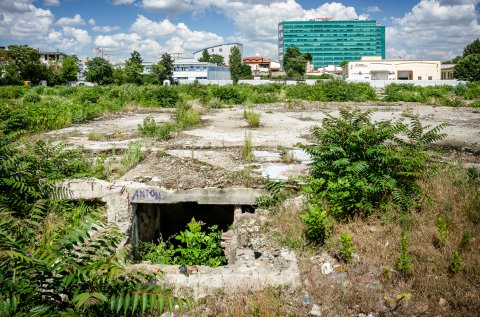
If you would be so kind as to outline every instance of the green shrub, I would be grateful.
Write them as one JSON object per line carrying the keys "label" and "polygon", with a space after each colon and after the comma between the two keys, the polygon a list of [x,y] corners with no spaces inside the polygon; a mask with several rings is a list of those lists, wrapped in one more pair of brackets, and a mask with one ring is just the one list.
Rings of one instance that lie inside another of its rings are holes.
{"label": "green shrub", "polygon": [[397,269],[403,274],[405,275],[409,274],[413,270],[413,266],[410,261],[410,257],[408,255],[408,241],[406,231],[403,227],[402,232],[401,243],[399,256],[397,265]]}
{"label": "green shrub", "polygon": [[308,205],[307,210],[300,215],[301,219],[304,221],[307,226],[306,236],[312,243],[316,244],[321,245],[330,237],[333,226],[333,222],[329,218],[327,210],[323,206],[319,205]]}
{"label": "green shrub", "polygon": [[[429,158],[425,146],[430,143],[439,140],[445,136],[438,133],[445,125],[440,125],[426,132],[416,117],[410,118],[411,122],[409,126],[401,121],[392,122],[388,121],[371,122],[371,112],[363,112],[356,110],[341,109],[339,119],[329,115],[324,119],[321,127],[312,127],[312,134],[318,145],[300,145],[312,158],[313,162],[310,173],[311,177],[305,189],[311,204],[325,203],[330,214],[338,218],[348,218],[357,213],[367,213],[392,199],[402,208],[407,208],[412,200],[420,194],[420,188],[417,184],[417,180],[423,177],[426,169],[425,163]],[[402,134],[406,139],[398,138]]]}
{"label": "green shrub", "polygon": [[352,240],[351,236],[346,233],[342,233],[340,234],[341,246],[339,250],[339,255],[340,259],[346,262],[348,262],[352,260],[352,256],[355,251],[355,247],[352,244]]}
{"label": "green shrub", "polygon": [[178,129],[183,130],[192,127],[196,125],[200,122],[200,113],[187,104],[183,104],[178,106],[176,111],[173,117],[175,124]]}
{"label": "green shrub", "polygon": [[251,127],[256,128],[260,126],[260,114],[256,112],[251,108],[247,108],[249,109],[244,109],[243,117],[247,122],[249,127]]}
{"label": "green shrub", "polygon": [[41,97],[36,94],[28,93],[24,95],[23,100],[24,103],[36,103],[41,101]]}
{"label": "green shrub", "polygon": [[436,231],[435,244],[439,247],[444,246],[446,243],[448,239],[448,230],[447,223],[443,217],[439,217],[436,222]]}
{"label": "green shrub", "polygon": [[17,99],[21,97],[29,91],[29,87],[15,86],[0,86],[0,99]]}
{"label": "green shrub", "polygon": [[480,98],[480,82],[468,82],[466,85],[466,89],[463,95],[466,99],[476,99]]}
{"label": "green shrub", "polygon": [[255,104],[262,104],[275,103],[279,101],[279,96],[275,93],[253,93],[248,96],[248,100],[251,102]]}
{"label": "green shrub", "polygon": [[171,138],[171,133],[174,129],[174,125],[172,123],[168,122],[160,124],[157,124],[152,116],[148,116],[144,119],[143,124],[138,125],[139,132],[144,136],[157,138],[159,140],[166,140]]}
{"label": "green shrub", "polygon": [[474,101],[474,102],[470,104],[470,107],[476,108],[480,108],[480,100],[478,100]]}
{"label": "green shrub", "polygon": [[458,251],[456,250],[455,250],[452,255],[452,256],[449,268],[450,273],[455,274],[459,272],[462,266],[462,260]]}
{"label": "green shrub", "polygon": [[211,92],[213,97],[217,97],[218,98],[222,101],[231,104],[240,104],[246,101],[246,95],[239,90],[242,89],[237,87],[239,86],[232,85],[229,85],[225,86],[210,86]]}
{"label": "green shrub", "polygon": [[179,233],[175,238],[179,244],[176,248],[172,243],[160,240],[157,244],[153,243],[142,243],[138,246],[142,258],[156,264],[169,264],[192,265],[206,265],[212,267],[217,267],[226,263],[226,259],[224,255],[224,251],[221,246],[222,231],[218,230],[216,226],[209,227],[207,232],[202,230],[203,222],[198,222],[193,217],[187,225],[188,229]]}

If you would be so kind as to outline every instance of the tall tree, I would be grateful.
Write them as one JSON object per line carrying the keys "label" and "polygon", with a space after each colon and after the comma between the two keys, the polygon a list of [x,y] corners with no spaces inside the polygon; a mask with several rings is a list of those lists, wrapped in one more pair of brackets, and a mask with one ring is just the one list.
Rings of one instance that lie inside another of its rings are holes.
{"label": "tall tree", "polygon": [[465,46],[464,50],[464,54],[462,58],[458,60],[453,70],[453,74],[455,78],[462,80],[473,81],[480,81],[480,39],[476,39],[471,43]]}
{"label": "tall tree", "polygon": [[163,81],[168,79],[168,80],[172,81],[173,73],[173,68],[174,68],[173,64],[173,60],[170,54],[166,53],[162,54],[161,59],[159,63],[164,67],[164,72],[162,77],[159,83],[163,83]]}
{"label": "tall tree", "polygon": [[463,56],[465,57],[472,54],[480,54],[480,39],[476,38],[478,39],[475,40],[471,43],[467,45],[466,45],[463,51]]}
{"label": "tall tree", "polygon": [[140,84],[142,81],[142,75],[143,69],[144,69],[142,64],[143,60],[141,57],[140,53],[137,51],[132,51],[130,59],[127,60],[125,66],[125,70],[126,82],[131,83],[135,83]]}
{"label": "tall tree", "polygon": [[12,59],[19,77],[22,80],[27,80],[33,83],[37,83],[41,80],[45,78],[45,69],[44,65],[40,61],[40,54],[38,50],[22,45],[9,45],[7,52],[8,56]]}
{"label": "tall tree", "polygon": [[302,54],[298,47],[289,47],[286,51],[283,62],[284,64],[284,68],[286,72],[289,77],[301,77],[305,74],[308,61],[312,59],[312,55],[310,53],[306,53]]}
{"label": "tall tree", "polygon": [[109,61],[101,57],[96,57],[89,61],[87,63],[88,70],[85,73],[86,80],[96,83],[100,85],[108,84],[112,83],[113,79],[113,68]]}
{"label": "tall tree", "polygon": [[224,57],[220,55],[216,54],[211,54],[210,57],[209,62],[221,66],[225,65]]}
{"label": "tall tree", "polygon": [[242,72],[242,59],[240,51],[237,46],[235,46],[231,48],[229,58],[229,62],[231,78],[232,79],[234,84],[237,84]]}
{"label": "tall tree", "polygon": [[71,55],[69,56],[64,56],[62,63],[62,75],[64,80],[68,82],[69,81],[76,81],[77,79],[77,75],[79,70],[78,63],[79,61],[77,56],[75,55]]}
{"label": "tall tree", "polygon": [[453,72],[454,77],[461,80],[472,81],[480,81],[480,54],[470,54],[459,61],[455,66]]}
{"label": "tall tree", "polygon": [[200,62],[210,62],[210,55],[207,50],[208,49],[204,49],[202,53],[202,57],[197,60]]}

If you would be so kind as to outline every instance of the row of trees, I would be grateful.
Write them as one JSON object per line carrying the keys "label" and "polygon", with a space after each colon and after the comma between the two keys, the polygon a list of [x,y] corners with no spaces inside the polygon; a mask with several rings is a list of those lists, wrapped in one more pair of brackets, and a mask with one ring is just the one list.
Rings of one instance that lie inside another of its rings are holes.
{"label": "row of trees", "polygon": [[163,83],[164,80],[171,80],[173,75],[173,60],[168,53],[164,53],[161,58],[157,63],[152,65],[152,70],[151,74],[143,74],[144,68],[143,64],[143,59],[138,51],[132,51],[130,58],[125,61],[125,67],[121,68],[114,68],[108,60],[100,57],[96,57],[87,62],[88,69],[85,73],[86,80],[92,82],[97,83],[101,85],[114,83],[117,84],[132,83],[136,84],[151,83]]}
{"label": "row of trees", "polygon": [[74,55],[66,56],[60,61],[50,61],[44,65],[40,60],[40,54],[39,50],[23,45],[10,45],[7,50],[0,51],[0,85],[16,85],[20,84],[24,81],[30,81],[35,84],[39,83],[42,80],[46,80],[51,85],[63,84],[69,81],[73,81],[77,79],[78,67],[78,58]]}

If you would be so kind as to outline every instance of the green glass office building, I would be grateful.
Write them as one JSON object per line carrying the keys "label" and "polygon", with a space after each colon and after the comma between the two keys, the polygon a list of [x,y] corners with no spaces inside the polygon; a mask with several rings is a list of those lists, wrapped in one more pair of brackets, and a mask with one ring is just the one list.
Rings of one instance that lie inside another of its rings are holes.
{"label": "green glass office building", "polygon": [[294,46],[299,48],[302,53],[311,53],[313,57],[313,66],[316,68],[329,65],[338,65],[345,60],[349,61],[358,60],[363,56],[381,56],[385,59],[385,27],[377,24],[375,20],[338,20],[323,19],[321,20],[299,21],[284,21],[278,24],[278,48],[279,60],[283,65],[283,56],[287,48]]}

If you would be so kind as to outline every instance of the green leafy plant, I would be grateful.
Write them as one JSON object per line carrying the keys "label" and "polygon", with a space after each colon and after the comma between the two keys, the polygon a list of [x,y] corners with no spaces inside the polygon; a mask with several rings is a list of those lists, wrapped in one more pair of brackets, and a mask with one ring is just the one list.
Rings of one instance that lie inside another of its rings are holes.
{"label": "green leafy plant", "polygon": [[413,269],[413,265],[411,263],[410,258],[408,255],[408,240],[406,232],[406,230],[403,226],[402,230],[402,234],[400,246],[400,251],[398,260],[397,264],[397,268],[402,274],[406,275],[410,274]]}
{"label": "green leafy plant", "polygon": [[207,231],[202,230],[203,223],[199,222],[192,218],[185,231],[181,231],[174,239],[179,241],[176,248],[170,241],[165,241],[161,240],[157,243],[140,243],[138,247],[140,255],[143,259],[159,264],[203,265],[215,267],[225,264],[226,260],[221,244],[222,231],[218,230],[216,225],[209,227]]}
{"label": "green leafy plant", "polygon": [[199,112],[187,104],[183,104],[178,106],[176,111],[173,117],[175,124],[176,128],[182,130],[189,128],[194,126],[200,122],[200,116]]}
{"label": "green leafy plant", "polygon": [[436,231],[435,244],[437,247],[444,246],[446,243],[448,239],[448,228],[447,223],[443,217],[438,217],[436,223]]}
{"label": "green leafy plant", "polygon": [[260,126],[260,114],[254,111],[251,107],[247,107],[247,109],[244,109],[243,116],[244,118],[247,122],[249,127],[251,127],[255,128]]}
{"label": "green leafy plant", "polygon": [[140,133],[144,136],[157,138],[159,140],[166,140],[171,138],[171,133],[174,129],[174,125],[170,122],[166,122],[161,124],[157,124],[152,116],[148,116],[144,118],[143,123],[138,125],[138,129]]}
{"label": "green leafy plant", "polygon": [[346,233],[341,233],[340,236],[341,246],[338,252],[339,252],[339,258],[344,261],[348,262],[352,260],[352,256],[355,251],[355,248],[352,243],[352,237]]}
{"label": "green leafy plant", "polygon": [[143,160],[144,156],[143,152],[142,151],[142,143],[139,143],[129,142],[128,147],[124,154],[121,156],[120,161],[121,166],[122,166],[119,172],[120,172],[121,176],[130,170]]}
{"label": "green leafy plant", "polygon": [[450,273],[455,274],[459,272],[462,266],[462,260],[458,251],[456,250],[455,250],[452,255],[449,268]]}
{"label": "green leafy plant", "polygon": [[327,209],[322,206],[316,205],[309,205],[307,210],[300,215],[301,219],[306,223],[307,227],[306,236],[312,243],[316,244],[321,245],[330,237],[333,227],[333,223],[328,214]]}
{"label": "green leafy plant", "polygon": [[428,127],[423,127],[417,117],[412,117],[409,126],[401,121],[392,122],[388,121],[371,122],[371,111],[363,112],[356,110],[341,109],[339,119],[327,114],[321,127],[312,127],[312,134],[319,145],[300,145],[312,158],[311,177],[305,189],[311,204],[325,203],[330,214],[339,218],[348,218],[357,213],[368,213],[377,207],[391,199],[403,208],[407,208],[412,200],[419,198],[420,188],[416,182],[423,177],[429,157],[426,151],[426,145],[446,136],[438,133],[445,125],[440,125],[425,132]]}
{"label": "green leafy plant", "polygon": [[254,146],[253,148],[253,143],[252,138],[250,132],[245,132],[243,145],[241,155],[242,160],[247,161],[245,162],[250,162],[254,160],[253,152]]}

